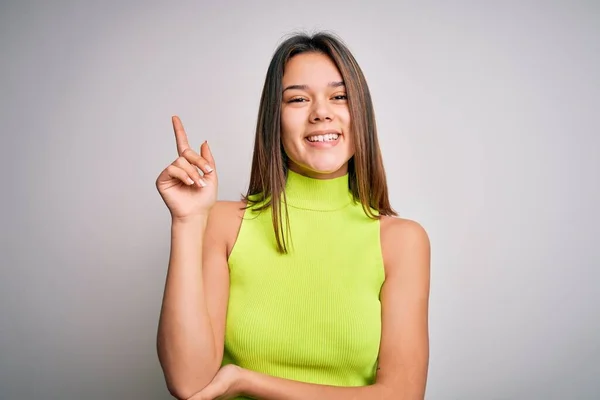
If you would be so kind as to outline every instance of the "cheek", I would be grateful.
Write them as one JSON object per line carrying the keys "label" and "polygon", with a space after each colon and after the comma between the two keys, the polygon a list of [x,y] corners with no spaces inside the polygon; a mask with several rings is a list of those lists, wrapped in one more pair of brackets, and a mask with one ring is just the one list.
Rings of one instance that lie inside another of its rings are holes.
{"label": "cheek", "polygon": [[288,112],[282,111],[281,118],[281,140],[285,153],[289,156],[293,155],[294,151],[294,141],[295,133],[297,130],[296,125],[293,121],[292,115]]}
{"label": "cheek", "polygon": [[341,119],[342,123],[346,129],[349,129],[351,125],[351,120],[350,113],[348,108],[346,108],[341,114],[339,118]]}
{"label": "cheek", "polygon": [[341,124],[344,131],[349,133],[346,137],[348,142],[349,151],[352,153],[355,151],[353,135],[351,134],[350,134],[352,128],[350,114],[348,109],[345,110],[337,116],[342,122]]}
{"label": "cheek", "polygon": [[293,142],[290,138],[290,135],[285,135],[287,134],[283,133],[282,134],[281,140],[283,149],[285,153],[288,157],[293,157],[294,153],[295,153],[294,149],[295,147]]}
{"label": "cheek", "polygon": [[281,113],[281,123],[282,131],[291,134],[297,133],[298,131],[303,129],[304,125],[303,122],[303,116],[300,110],[287,109],[283,109]]}
{"label": "cheek", "polygon": [[297,147],[297,139],[303,135],[305,129],[304,118],[300,110],[287,110],[283,109],[281,115],[281,139],[286,152],[292,151],[293,153],[295,147]]}

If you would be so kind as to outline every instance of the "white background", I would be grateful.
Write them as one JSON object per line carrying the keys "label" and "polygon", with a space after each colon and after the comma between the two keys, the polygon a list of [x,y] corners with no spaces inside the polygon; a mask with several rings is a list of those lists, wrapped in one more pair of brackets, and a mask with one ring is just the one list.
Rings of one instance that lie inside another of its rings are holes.
{"label": "white background", "polygon": [[219,166],[221,199],[237,199],[247,185],[259,98],[270,57],[283,36],[296,30],[328,29],[340,34],[361,64],[372,91],[393,206],[405,217],[417,220],[428,230],[432,244],[432,279],[430,317],[431,353],[427,400],[596,399],[600,394],[600,288],[599,215],[600,3],[593,1],[464,1],[379,2],[305,1],[220,2],[72,1],[0,3],[1,244],[0,268],[0,399],[168,399],[157,356],[155,338],[169,251],[169,214],[153,184],[160,171],[177,156],[170,116],[180,115],[194,146],[208,139]]}

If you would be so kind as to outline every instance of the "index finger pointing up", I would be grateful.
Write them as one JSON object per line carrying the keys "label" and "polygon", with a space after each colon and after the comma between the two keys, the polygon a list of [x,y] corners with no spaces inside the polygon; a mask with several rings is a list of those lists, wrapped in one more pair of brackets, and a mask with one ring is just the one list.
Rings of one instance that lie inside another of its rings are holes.
{"label": "index finger pointing up", "polygon": [[186,149],[190,148],[185,130],[178,116],[172,116],[172,122],[176,140],[178,155],[182,155],[182,154]]}

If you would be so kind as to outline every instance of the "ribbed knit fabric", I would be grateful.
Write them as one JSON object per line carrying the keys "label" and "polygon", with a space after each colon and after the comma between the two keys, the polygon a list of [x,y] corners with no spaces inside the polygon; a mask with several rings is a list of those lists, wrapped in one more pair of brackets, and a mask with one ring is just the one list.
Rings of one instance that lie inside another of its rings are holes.
{"label": "ribbed knit fabric", "polygon": [[384,271],[380,243],[379,221],[368,218],[359,203],[353,202],[348,186],[348,176],[326,180],[314,179],[289,171],[286,188],[291,234],[287,254],[278,254],[269,208],[261,213],[246,209],[236,242],[229,258],[230,280],[230,292],[227,316],[223,365],[232,363],[251,370],[278,377],[306,382],[339,386],[362,386],[374,383],[381,333],[381,312],[379,296],[384,279]]}

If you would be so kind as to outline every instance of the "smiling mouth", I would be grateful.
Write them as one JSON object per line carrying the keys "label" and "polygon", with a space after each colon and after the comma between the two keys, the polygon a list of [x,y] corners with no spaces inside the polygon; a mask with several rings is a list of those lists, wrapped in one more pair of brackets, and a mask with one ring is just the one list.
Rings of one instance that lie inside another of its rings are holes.
{"label": "smiling mouth", "polygon": [[305,139],[310,142],[312,143],[325,142],[333,142],[337,140],[338,140],[341,135],[342,134],[334,133],[326,133],[328,134],[323,134],[307,136]]}

